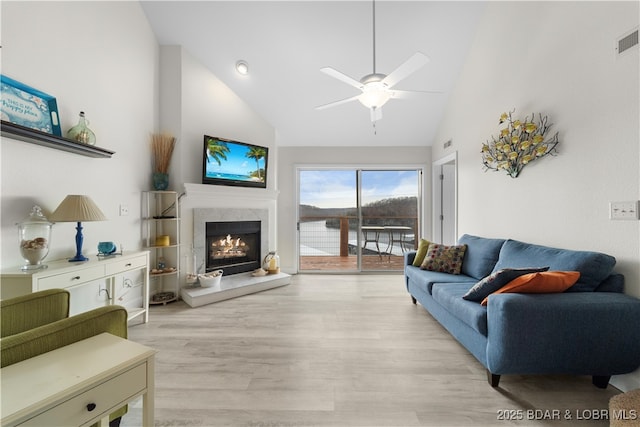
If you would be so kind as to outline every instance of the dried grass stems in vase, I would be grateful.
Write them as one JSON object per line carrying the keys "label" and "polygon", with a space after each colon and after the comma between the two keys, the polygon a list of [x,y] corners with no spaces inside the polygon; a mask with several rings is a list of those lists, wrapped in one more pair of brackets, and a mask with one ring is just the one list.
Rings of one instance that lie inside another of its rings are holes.
{"label": "dried grass stems in vase", "polygon": [[154,172],[167,174],[175,144],[175,138],[169,134],[153,134],[151,137],[151,143],[154,160]]}
{"label": "dried grass stems in vase", "polygon": [[166,190],[168,187],[168,171],[170,163],[176,140],[172,135],[164,133],[166,134],[152,134],[151,139],[151,145],[153,157],[153,185],[155,190]]}

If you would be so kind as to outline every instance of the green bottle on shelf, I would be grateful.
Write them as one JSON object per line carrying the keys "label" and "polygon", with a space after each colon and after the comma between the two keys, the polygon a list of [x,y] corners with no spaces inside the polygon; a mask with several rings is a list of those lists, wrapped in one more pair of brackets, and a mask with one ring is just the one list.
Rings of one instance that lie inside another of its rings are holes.
{"label": "green bottle on shelf", "polygon": [[96,145],[96,138],[95,134],[88,126],[89,122],[85,119],[85,114],[82,110],[79,115],[79,120],[77,125],[69,129],[67,134],[67,138],[84,144],[91,145]]}

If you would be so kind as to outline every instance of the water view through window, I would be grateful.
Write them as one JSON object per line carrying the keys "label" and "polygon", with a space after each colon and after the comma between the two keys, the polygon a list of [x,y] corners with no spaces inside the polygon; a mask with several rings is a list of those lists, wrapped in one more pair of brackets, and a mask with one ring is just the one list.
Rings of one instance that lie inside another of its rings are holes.
{"label": "water view through window", "polygon": [[306,169],[300,169],[298,173],[299,191],[298,221],[299,227],[299,271],[342,272],[403,270],[403,253],[414,248],[419,224],[420,170]]}

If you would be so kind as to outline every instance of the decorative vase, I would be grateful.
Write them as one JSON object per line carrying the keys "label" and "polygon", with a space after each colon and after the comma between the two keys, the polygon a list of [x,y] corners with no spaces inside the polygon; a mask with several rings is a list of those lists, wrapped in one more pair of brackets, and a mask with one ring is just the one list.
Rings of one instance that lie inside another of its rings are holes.
{"label": "decorative vase", "polygon": [[89,122],[85,119],[85,114],[82,110],[79,114],[79,119],[78,124],[70,129],[67,134],[67,138],[84,144],[91,145],[96,145],[96,138],[95,134],[88,126]]}
{"label": "decorative vase", "polygon": [[153,173],[153,186],[155,190],[163,191],[161,190],[167,190],[167,189],[169,185],[169,177],[167,173],[166,173],[157,172]]}

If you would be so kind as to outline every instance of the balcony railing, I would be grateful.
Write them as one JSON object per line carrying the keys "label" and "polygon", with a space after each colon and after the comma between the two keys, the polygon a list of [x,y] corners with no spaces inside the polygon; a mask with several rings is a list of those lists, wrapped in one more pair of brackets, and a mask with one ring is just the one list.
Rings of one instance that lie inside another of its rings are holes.
{"label": "balcony railing", "polygon": [[[402,260],[405,252],[416,248],[418,224],[418,218],[414,216],[376,217],[363,217],[363,224],[360,228],[358,218],[353,216],[306,216],[300,218],[300,248],[301,270],[357,270],[357,261],[358,247],[361,248],[362,258],[361,269],[366,270],[403,270]],[[322,268],[316,267],[322,264]]]}

